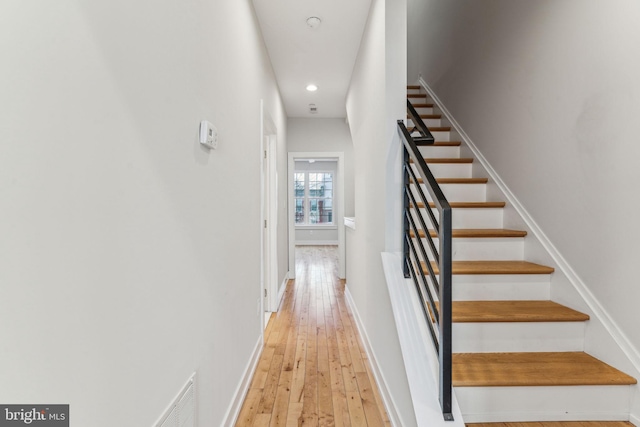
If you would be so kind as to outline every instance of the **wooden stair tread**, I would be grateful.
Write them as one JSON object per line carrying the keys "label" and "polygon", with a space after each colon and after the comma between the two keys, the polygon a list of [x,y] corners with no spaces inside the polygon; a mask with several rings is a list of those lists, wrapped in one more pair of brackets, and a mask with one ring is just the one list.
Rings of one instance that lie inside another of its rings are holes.
{"label": "wooden stair tread", "polygon": [[[473,163],[474,158],[423,158],[427,164],[468,164]],[[413,159],[410,159],[410,163],[413,163]]]}
{"label": "wooden stair tread", "polygon": [[[504,208],[506,204],[505,202],[450,202],[450,206],[453,208]],[[423,208],[426,206],[422,202],[418,202],[418,208]],[[429,206],[432,208],[436,206],[433,202],[429,202]],[[413,204],[411,204],[410,207],[413,208]]]}
{"label": "wooden stair tread", "polygon": [[627,421],[543,421],[539,422],[518,422],[478,423],[466,423],[465,427],[634,427],[634,425]]}
{"label": "wooden stair tread", "polygon": [[484,184],[488,183],[488,178],[437,178],[436,181],[440,184]]}
{"label": "wooden stair tread", "polygon": [[429,163],[433,164],[452,163],[458,164],[463,163],[473,163],[473,158],[425,158],[425,162],[429,164]]}
{"label": "wooden stair tread", "polygon": [[[488,178],[436,178],[436,182],[439,184],[484,184],[488,183]],[[422,178],[418,178],[418,182],[421,184],[424,182]],[[411,179],[412,184],[414,179]]]}
{"label": "wooden stair tread", "polygon": [[524,352],[520,353],[467,353],[453,354],[453,364],[452,375],[454,387],[513,386],[567,386],[590,385],[627,385],[636,384],[636,380],[628,375],[583,352]]}
{"label": "wooden stair tread", "polygon": [[439,127],[431,126],[427,126],[428,129],[432,132],[447,132],[451,130],[451,127],[449,126],[437,126]]}
{"label": "wooden stair tread", "polygon": [[418,85],[407,85],[407,89],[420,89],[420,86]]}
{"label": "wooden stair tread", "polygon": [[432,144],[426,146],[445,147],[452,147],[461,146],[461,141],[437,141]]}
{"label": "wooden stair tread", "polygon": [[[527,232],[522,230],[500,229],[452,229],[452,238],[521,238],[526,236]],[[429,230],[429,234],[433,239],[437,237],[435,230]],[[419,230],[419,234],[422,239],[426,237],[424,230]],[[414,233],[411,229],[411,237],[414,237]]]}
{"label": "wooden stair tread", "polygon": [[[510,261],[500,260],[496,261],[491,260],[487,261],[452,261],[452,274],[457,275],[469,275],[474,274],[481,275],[494,274],[498,275],[503,274],[550,274],[554,272],[554,268],[538,264],[525,261]],[[432,268],[436,274],[440,274],[438,266],[435,262],[431,261]],[[423,261],[421,261],[423,270],[426,274],[428,271]]]}
{"label": "wooden stair tread", "polygon": [[452,314],[453,322],[459,323],[504,322],[565,322],[586,321],[590,319],[588,315],[551,301],[453,301]]}
{"label": "wooden stair tread", "polygon": [[422,108],[433,108],[435,104],[431,103],[413,103],[412,101],[412,105],[415,109]]}
{"label": "wooden stair tread", "polygon": [[425,94],[408,94],[407,97],[410,98],[425,98],[428,96]]}
{"label": "wooden stair tread", "polygon": [[[422,119],[441,119],[443,115],[439,114],[419,114],[419,117]],[[411,118],[408,114],[406,119],[410,119]]]}

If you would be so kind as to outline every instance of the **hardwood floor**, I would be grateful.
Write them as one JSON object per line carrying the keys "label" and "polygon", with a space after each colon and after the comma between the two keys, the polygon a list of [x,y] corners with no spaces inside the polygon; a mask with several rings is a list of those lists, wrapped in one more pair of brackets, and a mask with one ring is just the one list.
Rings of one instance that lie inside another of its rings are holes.
{"label": "hardwood floor", "polygon": [[387,416],[352,315],[344,300],[344,281],[337,279],[337,246],[302,246],[296,248],[296,280],[288,283],[280,309],[272,318],[265,332],[265,346],[236,425],[240,427],[257,426],[391,426]]}

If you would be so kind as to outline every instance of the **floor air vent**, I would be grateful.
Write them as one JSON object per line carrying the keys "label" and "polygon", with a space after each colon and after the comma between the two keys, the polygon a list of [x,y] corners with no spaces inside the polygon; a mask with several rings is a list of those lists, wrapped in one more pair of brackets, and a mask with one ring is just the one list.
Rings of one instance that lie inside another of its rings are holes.
{"label": "floor air vent", "polygon": [[195,372],[176,397],[158,423],[155,424],[156,427],[196,427],[195,418]]}

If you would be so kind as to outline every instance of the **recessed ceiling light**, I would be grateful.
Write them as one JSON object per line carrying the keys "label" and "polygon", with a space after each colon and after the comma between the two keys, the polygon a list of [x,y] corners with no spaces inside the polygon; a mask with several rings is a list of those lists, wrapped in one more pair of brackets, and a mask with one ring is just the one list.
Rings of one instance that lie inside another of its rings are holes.
{"label": "recessed ceiling light", "polygon": [[306,22],[307,22],[307,24],[310,28],[314,29],[320,26],[321,22],[321,19],[317,17],[313,16],[314,17],[309,17]]}
{"label": "recessed ceiling light", "polygon": [[313,84],[309,84],[306,88],[307,91],[313,92],[317,90],[318,89],[317,85]]}

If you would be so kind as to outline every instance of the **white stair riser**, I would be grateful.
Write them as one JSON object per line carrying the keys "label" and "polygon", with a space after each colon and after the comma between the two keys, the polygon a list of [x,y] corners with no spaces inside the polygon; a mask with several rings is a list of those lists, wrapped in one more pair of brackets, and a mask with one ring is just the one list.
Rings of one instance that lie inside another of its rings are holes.
{"label": "white stair riser", "polygon": [[[524,238],[454,238],[452,241],[452,256],[454,261],[493,260],[523,260],[524,248]],[[423,237],[423,246],[428,249],[428,241]],[[433,243],[439,248],[439,239],[435,238]],[[434,258],[427,249],[427,254],[430,260]]]}
{"label": "white stair riser", "polygon": [[433,107],[422,107],[416,108],[414,107],[417,113],[420,114],[435,114],[434,111]]}
{"label": "white stair riser", "polygon": [[458,301],[481,300],[493,301],[506,300],[550,300],[550,275],[453,275],[452,299]]}
{"label": "white stair riser", "polygon": [[[432,119],[422,118],[423,121],[427,127],[435,126],[436,127],[441,126],[441,119]],[[409,119],[408,119],[407,123],[407,127],[414,127],[414,125],[413,120]]]}
{"label": "white stair riser", "polygon": [[436,142],[437,141],[450,141],[450,132],[448,131],[431,131],[432,134]]}
{"label": "white stair riser", "polygon": [[509,323],[491,322],[483,323],[453,323],[453,353],[499,352],[558,352],[583,351],[584,333],[585,327],[584,322],[513,322]]}
{"label": "white stair riser", "polygon": [[[484,202],[486,199],[486,184],[440,184],[440,187],[449,202]],[[421,188],[428,200],[432,200],[429,192],[424,184],[420,184]],[[416,188],[413,188],[415,197],[417,197]]]}
{"label": "white stair riser", "polygon": [[455,387],[455,393],[463,413],[464,420],[471,423],[480,422],[570,421],[591,420],[628,420],[629,414],[630,386],[542,386],[538,387]]}
{"label": "white stair riser", "polygon": [[[462,283],[490,283],[494,284],[507,282],[516,283],[523,281],[530,283],[550,283],[550,274],[467,274],[453,274],[453,283],[454,287]],[[476,298],[482,300],[486,298]]]}
{"label": "white stair riser", "polygon": [[435,178],[472,178],[472,164],[470,163],[455,164],[449,163],[443,164],[433,163],[429,163],[428,166]]}
{"label": "white stair riser", "polygon": [[[452,228],[502,228],[503,220],[503,209],[497,208],[480,208],[458,209],[453,208],[452,217]],[[425,209],[421,209],[422,215],[429,226],[428,216],[424,210]],[[439,215],[436,208],[432,209],[437,220],[439,220]]]}
{"label": "white stair riser", "polygon": [[407,89],[407,94],[417,94],[421,93],[421,89],[419,88],[415,89]]}
{"label": "white stair riser", "polygon": [[424,158],[460,158],[460,147],[438,146],[418,146],[419,149]]}
{"label": "white stair riser", "polygon": [[[452,244],[452,252],[453,260],[459,261],[484,260],[524,260],[524,238],[454,238]],[[437,246],[439,243],[438,239],[434,240]]]}
{"label": "white stair riser", "polygon": [[420,97],[414,97],[408,98],[412,105],[417,104],[421,104],[428,103],[432,104],[434,102],[431,102],[427,101],[428,97],[426,96],[422,96]]}

